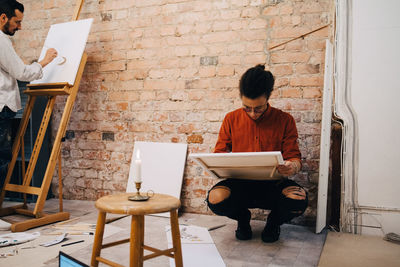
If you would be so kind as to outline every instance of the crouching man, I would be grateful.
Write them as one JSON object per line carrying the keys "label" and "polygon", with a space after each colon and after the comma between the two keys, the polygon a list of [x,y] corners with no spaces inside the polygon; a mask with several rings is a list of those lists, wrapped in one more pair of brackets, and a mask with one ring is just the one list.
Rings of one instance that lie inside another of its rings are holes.
{"label": "crouching man", "polygon": [[223,121],[215,148],[215,153],[238,152],[248,152],[281,151],[284,159],[284,165],[279,165],[277,169],[285,178],[277,180],[261,180],[229,179],[218,182],[208,193],[207,202],[209,207],[215,214],[228,217],[237,221],[236,238],[240,240],[248,240],[252,238],[252,232],[250,224],[251,214],[249,209],[254,208],[270,210],[265,227],[260,238],[267,243],[274,242],[279,239],[280,231],[280,225],[294,218],[303,214],[308,204],[308,198],[306,190],[287,177],[296,174],[301,168],[301,155],[299,150],[297,129],[293,117],[289,114],[271,106],[268,101],[274,86],[274,78],[271,72],[265,70],[262,64],[249,69],[242,75],[239,86],[243,107],[227,114]]}

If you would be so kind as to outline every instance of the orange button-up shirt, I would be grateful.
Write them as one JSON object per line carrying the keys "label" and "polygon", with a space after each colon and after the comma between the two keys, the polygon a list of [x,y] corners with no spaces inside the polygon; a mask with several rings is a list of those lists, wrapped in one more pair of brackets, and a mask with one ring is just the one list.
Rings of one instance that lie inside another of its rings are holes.
{"label": "orange button-up shirt", "polygon": [[278,109],[274,108],[269,105],[263,115],[256,120],[251,119],[242,108],[232,111],[226,115],[221,126],[214,152],[218,153],[229,152],[252,152],[275,151],[281,151],[284,160],[296,160],[300,161],[301,155],[298,144],[298,135],[296,125],[293,117],[289,114]]}

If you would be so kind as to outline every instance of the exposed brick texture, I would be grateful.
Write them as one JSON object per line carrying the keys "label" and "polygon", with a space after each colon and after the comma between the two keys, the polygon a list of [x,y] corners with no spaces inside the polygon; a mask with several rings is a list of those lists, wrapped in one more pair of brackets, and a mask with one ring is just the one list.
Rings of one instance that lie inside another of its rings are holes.
{"label": "exposed brick texture", "polygon": [[[294,222],[303,223],[313,222],[315,218],[318,170],[325,40],[330,37],[331,27],[269,51],[268,47],[298,36],[333,21],[332,1],[328,0],[213,0],[147,0],[143,1],[121,0],[86,0],[80,18],[95,18],[86,49],[88,60],[68,129],[74,132],[74,138],[66,140],[62,145],[64,197],[68,199],[96,199],[104,195],[124,191],[127,183],[131,155],[135,141],[180,142],[189,144],[189,152],[209,152],[213,150],[221,122],[226,113],[242,105],[238,95],[238,80],[246,69],[261,62],[276,75],[276,88],[270,101],[272,105],[291,113],[297,121],[304,169],[293,178],[308,189],[310,198],[310,205],[305,215]],[[21,0],[25,7],[25,16],[22,30],[13,37],[16,50],[26,62],[37,59],[50,25],[71,20],[76,0],[53,0],[49,1]],[[203,200],[207,191],[216,181],[202,171],[200,167],[188,159],[184,175],[182,201],[185,212],[209,213]],[[61,97],[57,101],[52,123],[53,133],[60,119],[65,98]],[[254,218],[264,218],[266,213],[254,210]],[[52,187],[57,188],[58,179],[54,178]]]}

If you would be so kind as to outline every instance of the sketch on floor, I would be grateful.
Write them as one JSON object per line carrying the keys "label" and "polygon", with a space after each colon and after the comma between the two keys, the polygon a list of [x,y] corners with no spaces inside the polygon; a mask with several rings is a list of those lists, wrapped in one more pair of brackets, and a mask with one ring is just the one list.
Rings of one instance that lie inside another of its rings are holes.
{"label": "sketch on floor", "polygon": [[[213,244],[214,242],[208,232],[207,228],[191,225],[179,225],[181,238],[181,243],[202,244]],[[167,234],[167,238],[169,243],[173,242],[172,241],[171,238],[171,234]],[[166,232],[169,233],[171,228],[170,226],[166,226]]]}
{"label": "sketch on floor", "polygon": [[[151,189],[154,193],[158,193],[170,195],[179,199],[180,197],[183,178],[183,174],[186,161],[187,148],[187,144],[169,143],[145,142],[135,142],[132,157],[127,187],[126,192],[136,192],[134,172],[136,172],[135,159],[138,150],[140,151],[141,165],[141,179],[142,181],[140,193],[145,195]],[[160,216],[169,217],[169,213],[161,213]]]}
{"label": "sketch on floor", "polygon": [[0,247],[6,246],[19,244],[27,242],[35,239],[39,237],[40,236],[40,232],[36,232],[30,233],[23,232],[19,233],[9,233],[1,235],[0,236]]}
{"label": "sketch on floor", "polygon": [[[207,229],[207,228],[190,225],[180,225],[181,243],[182,250],[183,266],[190,267],[202,267],[207,266],[220,267],[224,267],[226,266],[212,238]],[[167,225],[166,230],[168,247],[172,249],[172,239],[170,229]],[[174,259],[170,259],[170,266],[172,267],[176,265]]]}
{"label": "sketch on floor", "polygon": [[47,65],[43,70],[43,76],[41,79],[30,82],[33,84],[50,83],[57,83],[66,82],[71,85],[75,84],[75,80],[89,34],[93,19],[84,19],[86,20],[81,20],[57,24],[51,25],[39,58],[39,61],[43,59],[47,50],[50,48],[54,48],[57,50],[58,54],[57,58]]}

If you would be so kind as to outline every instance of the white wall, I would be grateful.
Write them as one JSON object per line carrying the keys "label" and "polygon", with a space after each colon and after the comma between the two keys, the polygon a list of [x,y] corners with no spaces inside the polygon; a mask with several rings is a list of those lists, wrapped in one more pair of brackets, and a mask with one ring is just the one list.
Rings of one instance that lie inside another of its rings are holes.
{"label": "white wall", "polygon": [[[382,226],[385,232],[395,232],[400,233],[400,18],[399,14],[400,6],[400,0],[353,0],[351,19],[351,65],[350,102],[356,119],[356,137],[358,141],[355,151],[358,162],[354,165],[357,169],[356,174],[355,192],[360,210],[359,224],[377,227]],[[378,228],[362,227],[362,233],[381,234]]]}

